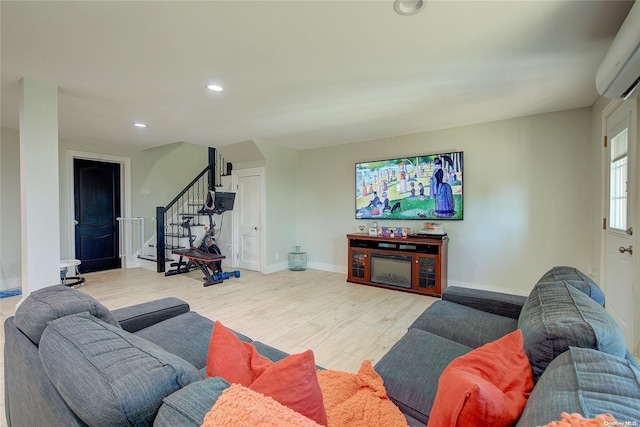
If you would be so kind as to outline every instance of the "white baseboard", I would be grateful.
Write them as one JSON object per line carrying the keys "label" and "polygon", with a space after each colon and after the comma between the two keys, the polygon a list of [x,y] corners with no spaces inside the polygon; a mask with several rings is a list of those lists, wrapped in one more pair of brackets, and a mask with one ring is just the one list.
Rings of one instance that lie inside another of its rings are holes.
{"label": "white baseboard", "polygon": [[273,264],[266,266],[266,269],[265,274],[269,274],[288,269],[288,263],[287,261],[283,261],[275,264]]}
{"label": "white baseboard", "polygon": [[0,290],[3,290],[1,291],[12,289],[21,288],[21,277],[15,277],[13,278],[9,278],[0,280]]}
{"label": "white baseboard", "polygon": [[[307,266],[308,268],[318,270],[339,273],[346,274],[347,272],[345,267],[336,265],[321,263],[310,261]],[[288,262],[284,261],[276,264],[272,264],[267,267],[265,274],[268,274],[288,269]]]}
{"label": "white baseboard", "polygon": [[344,266],[329,264],[324,263],[310,262],[309,264],[309,268],[310,268],[323,271],[327,271],[337,273],[347,274],[347,268]]}

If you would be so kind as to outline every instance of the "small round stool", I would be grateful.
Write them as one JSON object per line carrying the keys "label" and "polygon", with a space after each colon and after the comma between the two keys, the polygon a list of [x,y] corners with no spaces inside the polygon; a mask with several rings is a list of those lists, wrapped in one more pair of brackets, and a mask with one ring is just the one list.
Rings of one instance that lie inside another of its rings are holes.
{"label": "small round stool", "polygon": [[[76,259],[69,259],[65,260],[60,260],[60,274],[61,284],[71,287],[77,285],[84,285],[85,281],[85,278],[81,277],[78,271],[77,266],[81,264],[81,261]],[[70,268],[73,268],[73,273],[71,273],[76,275],[67,277]]]}

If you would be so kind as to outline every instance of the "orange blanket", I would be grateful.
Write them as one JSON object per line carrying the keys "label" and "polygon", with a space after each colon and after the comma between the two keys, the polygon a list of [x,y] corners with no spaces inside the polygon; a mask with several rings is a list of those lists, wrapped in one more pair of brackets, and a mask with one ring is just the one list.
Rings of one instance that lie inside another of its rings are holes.
{"label": "orange blanket", "polygon": [[232,384],[229,388],[225,389],[212,408],[205,416],[202,427],[290,427],[294,426],[305,427],[321,427],[319,424],[272,399],[239,384]]}
{"label": "orange blanket", "polygon": [[614,425],[616,420],[609,414],[601,414],[591,419],[586,419],[581,415],[576,413],[572,414],[565,413],[561,413],[562,421],[554,421],[543,427],[601,427]]}
{"label": "orange blanket", "polygon": [[[328,427],[408,427],[406,420],[398,408],[388,398],[382,379],[374,370],[370,361],[364,361],[357,374],[329,370],[316,372],[323,395],[323,399],[328,421]],[[320,427],[318,424],[270,398],[238,384],[234,384],[225,390],[205,417],[202,427],[253,427],[257,426],[282,427]]]}
{"label": "orange blanket", "polygon": [[317,372],[319,384],[323,394],[323,398],[329,427],[407,427],[407,421],[395,404],[389,400],[382,379],[374,370],[370,361],[364,360],[357,374],[329,370]]}

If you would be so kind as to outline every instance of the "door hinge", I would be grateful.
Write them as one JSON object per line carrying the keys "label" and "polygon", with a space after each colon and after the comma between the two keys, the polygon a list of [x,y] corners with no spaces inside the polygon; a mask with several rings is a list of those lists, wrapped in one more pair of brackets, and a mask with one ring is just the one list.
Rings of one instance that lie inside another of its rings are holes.
{"label": "door hinge", "polygon": [[603,142],[604,148],[607,148],[607,145],[608,139],[606,135],[603,138]]}
{"label": "door hinge", "polygon": [[602,222],[602,226],[605,231],[606,229],[606,218],[603,218]]}

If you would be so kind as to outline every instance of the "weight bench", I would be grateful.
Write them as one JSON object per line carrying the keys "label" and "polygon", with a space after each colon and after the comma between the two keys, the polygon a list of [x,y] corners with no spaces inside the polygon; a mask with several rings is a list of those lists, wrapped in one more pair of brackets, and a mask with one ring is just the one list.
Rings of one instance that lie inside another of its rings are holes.
{"label": "weight bench", "polygon": [[[198,266],[205,275],[203,287],[221,283],[224,281],[224,275],[220,274],[212,275],[208,265],[209,263],[219,261],[225,259],[224,255],[210,253],[201,251],[197,249],[178,249],[172,251],[172,253],[188,259],[188,261]],[[238,273],[235,277],[239,277]]]}

